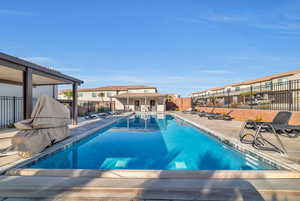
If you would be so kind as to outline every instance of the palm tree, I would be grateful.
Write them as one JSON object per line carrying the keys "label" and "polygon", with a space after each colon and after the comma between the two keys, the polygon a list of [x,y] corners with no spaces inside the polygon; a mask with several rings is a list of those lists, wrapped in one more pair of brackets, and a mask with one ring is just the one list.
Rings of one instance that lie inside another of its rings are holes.
{"label": "palm tree", "polygon": [[104,106],[103,96],[104,98],[105,94],[102,92],[100,93],[98,93],[97,96],[101,98],[101,103],[103,104],[100,104],[100,109],[103,113],[102,109],[104,109],[103,105]]}
{"label": "palm tree", "polygon": [[70,100],[73,95],[73,92],[71,91],[64,91],[63,94],[66,98],[67,97],[68,100]]}
{"label": "palm tree", "polygon": [[106,95],[102,92],[100,93],[98,93],[97,96],[101,98],[101,99],[103,103],[103,97]]}

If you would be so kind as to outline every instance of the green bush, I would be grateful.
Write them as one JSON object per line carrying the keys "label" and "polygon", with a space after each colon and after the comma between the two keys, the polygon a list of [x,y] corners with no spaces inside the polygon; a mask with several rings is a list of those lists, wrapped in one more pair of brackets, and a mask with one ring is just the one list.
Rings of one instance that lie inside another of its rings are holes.
{"label": "green bush", "polygon": [[256,122],[262,122],[263,120],[261,116],[257,116],[255,119]]}
{"label": "green bush", "polygon": [[97,112],[102,113],[102,112],[106,112],[108,110],[104,107],[99,107],[97,110]]}

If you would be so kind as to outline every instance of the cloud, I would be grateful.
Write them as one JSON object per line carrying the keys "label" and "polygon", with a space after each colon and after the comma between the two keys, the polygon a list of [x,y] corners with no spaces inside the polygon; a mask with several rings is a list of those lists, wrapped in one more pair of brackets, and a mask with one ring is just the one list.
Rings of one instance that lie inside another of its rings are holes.
{"label": "cloud", "polygon": [[248,19],[247,17],[235,15],[229,15],[218,13],[213,12],[209,12],[209,13],[198,15],[200,16],[192,17],[174,17],[173,19],[177,21],[188,23],[205,23],[209,22],[226,23],[234,23],[247,21]]}
{"label": "cloud", "polygon": [[81,72],[81,69],[79,68],[66,68],[62,67],[62,68],[59,67],[57,68],[56,69],[62,72]]}
{"label": "cloud", "polygon": [[174,17],[173,20],[185,23],[192,23],[196,24],[205,23],[214,23],[233,24],[237,25],[254,27],[258,29],[272,30],[281,31],[294,31],[293,34],[300,34],[300,26],[299,22],[300,18],[300,15],[287,15],[288,11],[284,10],[281,10],[274,12],[276,14],[255,13],[257,14],[249,13],[228,13],[216,12],[210,11],[202,12],[196,16],[186,16]]}
{"label": "cloud", "polygon": [[0,16],[32,16],[33,14],[34,13],[23,11],[14,10],[6,9],[0,9]]}
{"label": "cloud", "polygon": [[199,72],[203,73],[216,74],[232,74],[233,72],[232,71],[222,70],[202,70]]}
{"label": "cloud", "polygon": [[47,63],[51,63],[52,61],[50,58],[46,57],[37,56],[35,57],[26,57],[22,58],[22,59],[33,62],[34,63],[45,63],[43,64]]}
{"label": "cloud", "polygon": [[248,20],[248,18],[242,16],[226,15],[218,13],[214,13],[212,12],[206,15],[200,16],[200,20],[201,19],[209,21],[220,22],[225,23],[229,23],[242,22]]}

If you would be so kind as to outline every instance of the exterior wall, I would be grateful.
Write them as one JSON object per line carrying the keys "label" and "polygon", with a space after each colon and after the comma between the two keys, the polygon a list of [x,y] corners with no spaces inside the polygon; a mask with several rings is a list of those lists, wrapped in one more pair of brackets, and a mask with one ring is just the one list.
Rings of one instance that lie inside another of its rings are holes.
{"label": "exterior wall", "polygon": [[[43,95],[49,96],[57,98],[57,95],[58,91],[57,86],[49,85],[45,86],[39,86],[33,87],[33,98],[36,98]],[[0,84],[0,96],[10,96],[23,97],[23,93],[22,86],[5,84]],[[53,88],[54,86],[54,90]]]}
{"label": "exterior wall", "polygon": [[[192,98],[188,97],[184,98],[174,98],[171,100],[171,104],[175,104],[176,106],[179,110],[179,111],[183,111],[188,109],[191,108],[192,108]],[[170,109],[169,107],[168,109]]]}
{"label": "exterior wall", "polygon": [[[201,111],[219,113],[227,113],[231,111],[230,115],[236,120],[243,121],[250,120],[254,120],[257,118],[262,118],[262,121],[271,122],[275,116],[279,111],[273,110],[265,110],[245,109],[240,109],[226,108],[222,108],[202,107],[196,107],[197,111]],[[292,112],[292,116],[289,122],[289,124],[294,125],[299,125],[300,123],[300,112]]]}
{"label": "exterior wall", "polygon": [[[97,101],[102,102],[100,101],[105,101],[109,102],[110,101],[114,101],[115,103],[115,110],[123,110],[128,108],[124,108],[127,104],[127,98],[118,98],[120,99],[114,98],[109,98],[112,96],[120,94],[129,93],[156,93],[158,89],[131,89],[127,90],[123,90],[105,91],[79,92],[78,95],[78,102],[83,101],[81,102],[88,101]],[[134,111],[134,100],[140,100],[140,103],[141,111],[147,111],[150,105],[150,100],[152,99],[156,100],[156,102],[160,100],[156,97],[152,98],[148,97],[147,99],[147,103],[145,104],[144,98],[130,98],[129,100],[129,104],[128,109],[132,109],[130,110]],[[164,103],[162,107],[160,104],[159,109],[161,111],[165,111],[165,106]],[[59,98],[60,99],[67,99],[67,97],[60,93]],[[103,92],[104,96],[105,97],[99,97],[98,94]]]}
{"label": "exterior wall", "polygon": [[135,101],[138,100],[140,101],[140,111],[143,112],[149,111],[150,106],[150,102],[151,100],[155,100],[156,106],[156,111],[159,112],[165,112],[165,103],[164,98],[160,97],[147,97],[145,103],[145,98],[129,98],[128,106],[127,103],[127,99],[123,98],[122,99],[118,99],[119,104],[120,105],[116,104],[116,110],[124,110],[125,107],[125,110],[127,105],[128,107],[128,109],[134,111],[135,111]]}
{"label": "exterior wall", "polygon": [[156,89],[130,89],[129,88],[128,93],[155,93],[156,91]]}
{"label": "exterior wall", "polygon": [[115,101],[115,109],[118,110],[124,110],[125,108],[125,106],[126,100],[122,99],[118,99],[114,98],[111,100]]}

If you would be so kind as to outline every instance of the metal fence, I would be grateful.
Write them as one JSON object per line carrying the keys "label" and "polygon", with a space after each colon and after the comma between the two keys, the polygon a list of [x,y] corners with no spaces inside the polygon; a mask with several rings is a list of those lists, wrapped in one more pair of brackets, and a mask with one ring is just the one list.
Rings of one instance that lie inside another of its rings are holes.
{"label": "metal fence", "polygon": [[80,100],[79,102],[78,100],[78,112],[79,116],[84,116],[90,113],[96,113],[103,112],[114,111],[115,109],[115,102],[113,101],[84,101]]}
{"label": "metal fence", "polygon": [[[7,96],[0,96],[0,128],[3,128],[12,127],[15,122],[17,122],[21,120],[23,120],[23,97]],[[33,106],[34,107],[37,101],[37,98],[33,98],[32,100]]]}
{"label": "metal fence", "polygon": [[205,95],[195,96],[193,98],[193,106],[208,107],[233,108],[256,109],[277,110],[300,111],[300,80],[292,80],[290,81],[280,82],[276,83],[268,82],[256,84],[245,86],[240,86],[229,88],[225,90],[216,92],[206,93]]}
{"label": "metal fence", "polygon": [[24,98],[20,97],[0,96],[0,128],[10,127],[13,123],[19,121],[23,119],[23,99]]}

